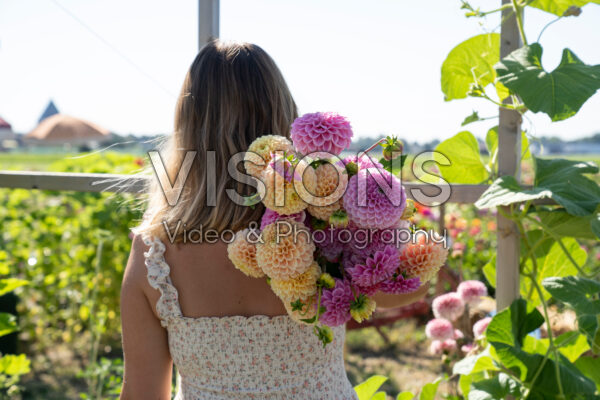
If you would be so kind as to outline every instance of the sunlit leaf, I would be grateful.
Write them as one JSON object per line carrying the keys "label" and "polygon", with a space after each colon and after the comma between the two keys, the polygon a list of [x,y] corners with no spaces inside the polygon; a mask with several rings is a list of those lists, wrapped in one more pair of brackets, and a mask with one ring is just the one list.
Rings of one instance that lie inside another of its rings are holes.
{"label": "sunlit leaf", "polygon": [[582,7],[589,3],[593,3],[600,4],[600,0],[534,0],[527,5],[537,8],[551,13],[558,16],[563,16],[568,9],[573,6],[578,7]]}
{"label": "sunlit leaf", "polygon": [[519,48],[500,61],[495,67],[499,82],[518,95],[528,109],[534,112],[544,112],[554,121],[564,120],[576,114],[581,107],[600,87],[600,65],[592,66],[584,64],[577,56],[568,49],[564,49],[561,62],[553,72],[546,72],[541,65],[542,47],[537,43],[530,45]]}
{"label": "sunlit leaf", "polygon": [[472,184],[477,184],[483,182],[489,175],[481,159],[479,151],[479,144],[473,134],[467,131],[463,131],[450,138],[442,142],[436,147],[435,151],[445,155],[451,162],[451,166],[445,166],[438,162],[438,167],[443,178],[449,183]]}
{"label": "sunlit leaf", "polygon": [[373,396],[379,389],[384,382],[388,379],[384,376],[376,375],[371,377],[364,382],[354,387],[355,390],[358,396],[359,400],[370,400]]}
{"label": "sunlit leaf", "polygon": [[457,99],[466,98],[472,84],[477,83],[483,87],[494,82],[496,75],[493,67],[499,60],[500,36],[498,33],[478,35],[464,41],[451,50],[447,57],[442,65],[441,84],[446,101]]}

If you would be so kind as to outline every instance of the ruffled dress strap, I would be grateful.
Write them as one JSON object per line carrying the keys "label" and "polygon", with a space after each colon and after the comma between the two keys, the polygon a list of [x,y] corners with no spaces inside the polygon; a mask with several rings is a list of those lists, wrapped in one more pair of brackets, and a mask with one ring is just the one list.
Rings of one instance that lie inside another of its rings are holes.
{"label": "ruffled dress strap", "polygon": [[173,285],[170,276],[170,268],[164,257],[164,253],[166,248],[163,242],[159,239],[153,236],[146,234],[142,234],[142,238],[145,244],[149,247],[148,251],[144,253],[147,270],[147,276],[150,286],[160,291],[160,297],[156,305],[156,310],[163,327],[167,327],[171,318],[181,317],[182,314],[179,302],[177,289]]}

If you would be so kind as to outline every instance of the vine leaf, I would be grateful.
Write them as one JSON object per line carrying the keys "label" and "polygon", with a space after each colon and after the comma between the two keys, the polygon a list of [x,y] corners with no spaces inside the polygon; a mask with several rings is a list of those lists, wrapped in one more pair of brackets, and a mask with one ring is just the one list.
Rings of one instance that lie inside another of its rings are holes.
{"label": "vine leaf", "polygon": [[522,188],[513,176],[504,176],[497,179],[482,195],[475,204],[479,209],[512,204],[518,202],[547,198],[551,198],[564,207],[569,214],[577,216],[585,216],[594,213],[600,202],[600,187],[593,181],[585,176],[585,174],[596,174],[599,170],[597,165],[592,162],[588,162],[559,159],[542,159],[534,156],[536,171],[534,186],[530,188]]}
{"label": "vine leaf", "polygon": [[578,7],[582,7],[587,4],[590,3],[600,4],[600,0],[533,0],[532,2],[528,3],[528,5],[542,10],[553,14],[559,16],[564,16],[565,12],[572,6]]}
{"label": "vine leaf", "polygon": [[600,65],[591,66],[584,64],[570,49],[564,49],[559,66],[553,72],[547,72],[542,68],[541,59],[543,50],[540,44],[535,43],[528,46],[524,46],[514,51],[495,65],[498,81],[520,97],[527,108],[534,112],[544,112],[554,121],[564,120],[576,114],[581,107],[600,87]]}
{"label": "vine leaf", "polygon": [[368,400],[372,398],[384,382],[388,379],[384,376],[378,375],[374,375],[364,382],[354,387],[357,394],[359,400]]}
{"label": "vine leaf", "polygon": [[549,232],[560,237],[568,237],[593,240],[600,238],[600,230],[594,230],[594,225],[600,225],[600,214],[595,214],[584,216],[574,216],[568,213],[563,208],[553,210],[539,209],[529,210],[539,217],[542,222]]}
{"label": "vine leaf", "polygon": [[[472,84],[478,84],[484,87],[489,84],[494,83],[496,76],[493,66],[499,61],[500,35],[497,33],[481,34],[468,39],[464,41],[452,49],[442,65],[441,74],[441,85],[446,101],[457,99],[466,98]],[[499,88],[503,96],[507,97],[504,89]]]}
{"label": "vine leaf", "polygon": [[600,318],[600,299],[597,297],[600,292],[600,282],[576,276],[571,276],[562,278],[548,278],[543,281],[544,288],[556,299],[564,303],[576,312],[579,329],[586,337],[594,353],[600,353],[600,327],[598,319]]}
{"label": "vine leaf", "polygon": [[[531,389],[532,398],[553,398],[558,392],[558,386],[556,380],[556,360],[548,359],[544,362],[544,355],[527,352],[529,346],[526,346],[526,338],[528,334],[541,326],[545,320],[538,310],[522,299],[517,299],[507,308],[494,316],[486,331],[487,340],[494,348],[499,359],[504,366],[524,382],[530,383],[539,371],[536,383]],[[571,362],[565,357],[560,357],[558,368],[563,386],[563,390],[567,398],[575,398],[579,396],[589,396],[595,392],[595,384],[579,372]]]}
{"label": "vine leaf", "polygon": [[469,116],[465,117],[465,118],[461,124],[461,126],[464,126],[471,123],[481,121],[483,120],[479,115],[477,111],[473,111]]}
{"label": "vine leaf", "polygon": [[[443,178],[449,183],[472,184],[476,184],[480,183],[488,178],[489,174],[484,165],[479,152],[479,144],[473,134],[467,131],[463,131],[450,138],[442,142],[436,147],[435,151],[444,155],[449,159],[451,164],[447,167],[443,162],[438,163],[438,167]],[[441,159],[434,153],[434,159]]]}
{"label": "vine leaf", "polygon": [[469,399],[486,400],[501,400],[505,399],[510,395],[515,396],[519,394],[519,384],[508,375],[504,373],[501,373],[492,378],[474,382],[471,384],[471,388],[469,392]]}

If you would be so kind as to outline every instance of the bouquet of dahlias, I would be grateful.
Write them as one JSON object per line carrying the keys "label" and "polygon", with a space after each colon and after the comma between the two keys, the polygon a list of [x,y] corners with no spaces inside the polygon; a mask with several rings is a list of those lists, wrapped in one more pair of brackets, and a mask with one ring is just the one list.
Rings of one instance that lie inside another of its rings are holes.
{"label": "bouquet of dahlias", "polygon": [[[350,123],[337,113],[317,113],[303,115],[292,123],[291,141],[282,136],[270,135],[260,137],[251,144],[244,158],[246,172],[259,181],[257,194],[248,200],[248,205],[261,201],[267,207],[259,225],[258,240],[251,241],[248,234],[252,228],[238,232],[228,248],[229,257],[236,267],[251,277],[266,278],[275,294],[281,299],[291,318],[300,323],[313,324],[315,332],[325,346],[333,339],[330,327],[344,324],[352,318],[359,322],[369,319],[376,307],[373,297],[376,293],[401,294],[414,291],[434,276],[445,261],[448,252],[441,243],[430,240],[424,234],[418,235],[409,229],[409,220],[415,210],[414,204],[408,199],[397,175],[404,160],[401,143],[394,138],[383,139],[361,154],[340,159],[339,154],[350,146],[353,134]],[[383,146],[383,158],[378,161],[367,155],[377,145]]]}

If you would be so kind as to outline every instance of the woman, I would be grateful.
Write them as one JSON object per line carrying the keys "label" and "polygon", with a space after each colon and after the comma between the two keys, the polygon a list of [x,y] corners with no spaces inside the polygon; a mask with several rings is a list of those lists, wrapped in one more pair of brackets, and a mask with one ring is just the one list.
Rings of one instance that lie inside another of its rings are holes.
{"label": "woman", "polygon": [[[308,326],[300,325],[289,318],[282,303],[274,294],[265,280],[249,278],[234,267],[227,257],[227,244],[223,242],[194,244],[182,243],[185,233],[183,227],[218,231],[243,229],[262,215],[262,207],[243,207],[227,198],[226,189],[234,189],[242,195],[250,195],[252,188],[233,179],[227,171],[227,163],[234,154],[246,150],[254,139],[265,134],[289,135],[289,126],[297,116],[296,106],[282,75],[273,61],[259,46],[245,43],[225,43],[214,41],[205,46],[195,59],[186,77],[177,105],[174,134],[169,138],[161,154],[165,170],[173,183],[188,150],[197,152],[176,205],[169,205],[166,199],[177,198],[177,187],[165,194],[156,181],[149,190],[148,218],[137,228],[123,282],[121,303],[125,374],[121,399],[170,399],[173,362],[182,379],[177,399],[356,399],[355,394],[344,370],[343,355],[344,327],[335,328],[335,341],[324,348]],[[375,297],[380,306],[390,307],[408,304],[423,295],[425,288],[409,295],[387,295]],[[205,169],[214,167],[216,179],[211,178]],[[215,157],[204,156],[214,150]]]}

